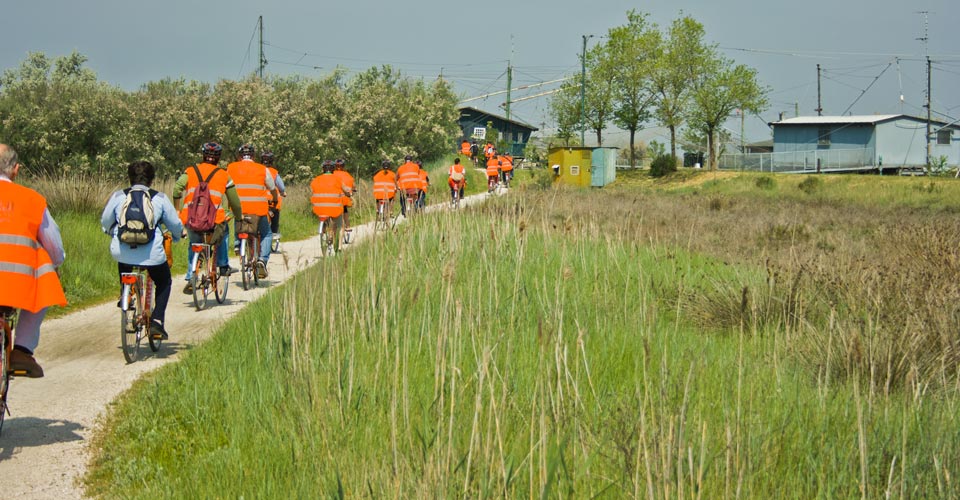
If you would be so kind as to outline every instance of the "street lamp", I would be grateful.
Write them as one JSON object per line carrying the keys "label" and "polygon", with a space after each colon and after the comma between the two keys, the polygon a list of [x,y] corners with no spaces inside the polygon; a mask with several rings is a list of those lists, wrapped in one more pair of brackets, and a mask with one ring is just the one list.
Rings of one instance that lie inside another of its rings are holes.
{"label": "street lamp", "polygon": [[580,103],[581,111],[580,119],[581,123],[581,146],[585,146],[585,90],[586,86],[585,75],[585,55],[587,40],[595,35],[582,35],[582,42],[583,40],[581,59],[582,64],[581,87]]}

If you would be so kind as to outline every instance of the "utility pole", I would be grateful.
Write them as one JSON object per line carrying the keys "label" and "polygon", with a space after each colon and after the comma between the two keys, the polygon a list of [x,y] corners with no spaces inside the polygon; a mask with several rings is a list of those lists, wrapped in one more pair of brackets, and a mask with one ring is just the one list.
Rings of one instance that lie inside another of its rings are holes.
{"label": "utility pole", "polygon": [[263,79],[263,74],[264,68],[267,63],[263,50],[263,20],[262,15],[258,17],[259,33],[259,63],[258,74],[260,79]]}
{"label": "utility pole", "polygon": [[818,116],[822,116],[821,91],[821,66],[818,62],[817,67],[817,95],[818,107],[814,110],[817,112]]}
{"label": "utility pole", "polygon": [[929,34],[929,11],[920,11],[916,13],[924,15],[924,33],[923,37],[916,39],[923,42],[926,61],[927,79],[926,101],[925,105],[927,112],[925,144],[926,144],[926,165],[929,170],[931,163],[931,89],[931,60],[929,56],[928,46]]}
{"label": "utility pole", "polygon": [[582,35],[582,42],[583,40],[581,58],[582,65],[581,86],[581,113],[580,118],[581,124],[581,146],[585,146],[585,130],[586,126],[585,113],[585,90],[586,86],[585,75],[585,55],[587,40],[593,37],[593,35]]}
{"label": "utility pole", "polygon": [[507,75],[507,91],[505,108],[506,112],[506,117],[509,121],[511,116],[510,110],[511,102],[512,72],[512,63],[513,51],[512,34],[511,37],[511,56],[508,60]]}
{"label": "utility pole", "polygon": [[795,117],[799,117],[799,103],[797,102],[795,102]]}

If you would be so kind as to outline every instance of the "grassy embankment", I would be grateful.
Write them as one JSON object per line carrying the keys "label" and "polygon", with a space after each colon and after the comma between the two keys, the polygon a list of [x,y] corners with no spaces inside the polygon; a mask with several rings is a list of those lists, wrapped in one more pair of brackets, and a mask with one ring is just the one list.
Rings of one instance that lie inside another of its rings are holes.
{"label": "grassy embankment", "polygon": [[112,496],[395,496],[752,497],[957,497],[960,468],[958,309],[960,219],[956,214],[959,183],[876,181],[859,189],[900,191],[904,198],[887,205],[880,198],[832,186],[854,181],[832,178],[801,189],[802,177],[739,176],[707,185],[691,179],[672,194],[614,188],[601,191],[523,191],[462,212],[430,215],[308,270],[241,313],[212,340],[136,384],[109,413],[87,483],[90,493]]}
{"label": "grassy embankment", "polygon": [[[25,183],[46,196],[52,214],[60,227],[68,259],[62,269],[62,279],[69,302],[67,308],[51,308],[51,316],[59,316],[115,297],[117,281],[116,266],[109,252],[109,238],[101,232],[99,220],[103,208],[111,193],[127,185],[91,178],[24,179]],[[289,185],[281,222],[281,231],[284,241],[294,241],[314,236],[316,229],[315,219],[311,212],[309,185]],[[358,194],[350,223],[360,224],[373,219],[372,189],[368,180],[358,179]],[[432,168],[434,175],[443,182],[434,182],[427,199],[434,201],[446,198],[446,159]],[[174,245],[174,273],[186,273],[187,243],[183,241]],[[477,173],[470,173],[471,192],[478,192],[483,181]],[[171,195],[173,187],[173,181],[159,182],[154,188]]]}

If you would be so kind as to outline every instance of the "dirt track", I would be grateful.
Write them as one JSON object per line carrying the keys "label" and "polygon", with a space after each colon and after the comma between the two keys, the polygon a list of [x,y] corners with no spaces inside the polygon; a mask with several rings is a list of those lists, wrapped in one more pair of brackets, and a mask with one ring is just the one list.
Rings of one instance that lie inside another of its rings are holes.
{"label": "dirt track", "polygon": [[[283,254],[270,256],[269,276],[259,288],[243,291],[238,273],[232,276],[226,304],[217,305],[211,294],[209,307],[197,313],[190,296],[182,294],[183,276],[175,277],[166,320],[166,327],[171,336],[156,354],[150,353],[135,363],[127,365],[120,350],[118,309],[113,301],[62,317],[44,322],[37,357],[46,372],[42,379],[14,379],[8,401],[12,413],[5,421],[0,438],[0,477],[4,478],[5,497],[19,499],[82,498],[80,482],[89,460],[88,443],[98,419],[111,402],[143,373],[178,359],[179,353],[190,349],[206,339],[225,321],[269,289],[316,262],[320,253],[318,238],[296,242],[283,242]],[[354,245],[372,236],[372,224],[354,228]],[[463,200],[464,205],[481,201],[485,195],[474,195]],[[443,208],[437,204],[427,210]]]}

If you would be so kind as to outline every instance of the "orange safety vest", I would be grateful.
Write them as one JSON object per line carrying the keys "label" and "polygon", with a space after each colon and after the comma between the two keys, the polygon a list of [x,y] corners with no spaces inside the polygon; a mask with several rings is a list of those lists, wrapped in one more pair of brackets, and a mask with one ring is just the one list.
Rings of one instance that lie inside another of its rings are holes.
{"label": "orange safety vest", "polygon": [[498,165],[498,161],[495,157],[491,157],[487,162],[486,171],[488,177],[497,176],[499,175],[500,166]]}
{"label": "orange safety vest", "polygon": [[419,189],[420,183],[420,179],[419,172],[420,168],[416,163],[408,162],[399,167],[397,171],[398,179],[398,186],[401,190],[412,189]]}
{"label": "orange safety vest", "polygon": [[[466,177],[465,168],[463,164],[452,164],[448,170],[448,184],[452,187],[458,184],[466,185]],[[454,181],[451,176],[455,173],[463,174],[463,178],[459,181]]]}
{"label": "orange safety vest", "polygon": [[423,191],[427,190],[429,186],[429,182],[427,170],[421,169],[418,174],[419,178],[419,189]]}
{"label": "orange safety vest", "polygon": [[513,168],[513,161],[511,156],[507,155],[503,155],[499,158],[502,162],[501,170],[506,171],[511,171]]}
{"label": "orange safety vest", "polygon": [[373,193],[376,200],[394,199],[397,188],[396,182],[397,180],[396,175],[393,171],[387,170],[381,170],[373,176]]}
{"label": "orange safety vest", "polygon": [[31,189],[10,182],[0,181],[0,284],[0,305],[36,312],[51,305],[67,305],[66,297],[49,255],[36,239],[46,208],[46,201],[44,197]]}
{"label": "orange safety vest", "polygon": [[[340,179],[343,185],[349,188],[351,195],[355,188],[354,178],[345,170],[336,170],[332,173]],[[352,197],[344,195],[342,198],[342,202],[344,207],[349,207],[353,206]]]}
{"label": "orange safety vest", "polygon": [[494,156],[493,147],[492,143],[487,143],[484,148],[484,153],[485,155],[488,159]]}
{"label": "orange safety vest", "polygon": [[[206,163],[199,163],[197,167],[205,180],[211,173],[212,169],[222,173],[214,174],[208,184],[209,192],[211,200],[217,208],[215,223],[219,224],[225,221],[225,211],[222,205],[222,200],[225,193],[228,182],[230,178],[227,172],[214,165]],[[179,213],[179,216],[182,223],[186,224],[188,216],[188,210],[192,202],[195,192],[199,184],[202,179],[197,178],[196,170],[192,166],[186,168],[185,172],[188,177],[187,184],[184,193],[184,198],[183,205]]]}
{"label": "orange safety vest", "polygon": [[470,155],[471,150],[471,146],[469,142],[464,140],[461,144],[461,154],[468,156]]}
{"label": "orange safety vest", "polygon": [[272,196],[266,188],[265,180],[268,173],[265,165],[249,160],[242,160],[228,164],[227,170],[235,185],[241,204],[241,208],[244,215],[250,215],[267,216],[269,210],[268,203]]}
{"label": "orange safety vest", "polygon": [[[270,174],[274,180],[275,184],[277,183],[278,171],[275,167],[267,167]],[[283,202],[283,197],[278,193],[277,201],[275,206],[276,210],[281,210]],[[269,196],[268,198],[268,205],[269,203]]]}
{"label": "orange safety vest", "polygon": [[314,178],[311,184],[311,190],[312,194],[311,199],[313,213],[319,217],[324,216],[335,218],[343,214],[343,204],[341,199],[344,194],[344,185],[339,177],[330,173],[324,173]]}

